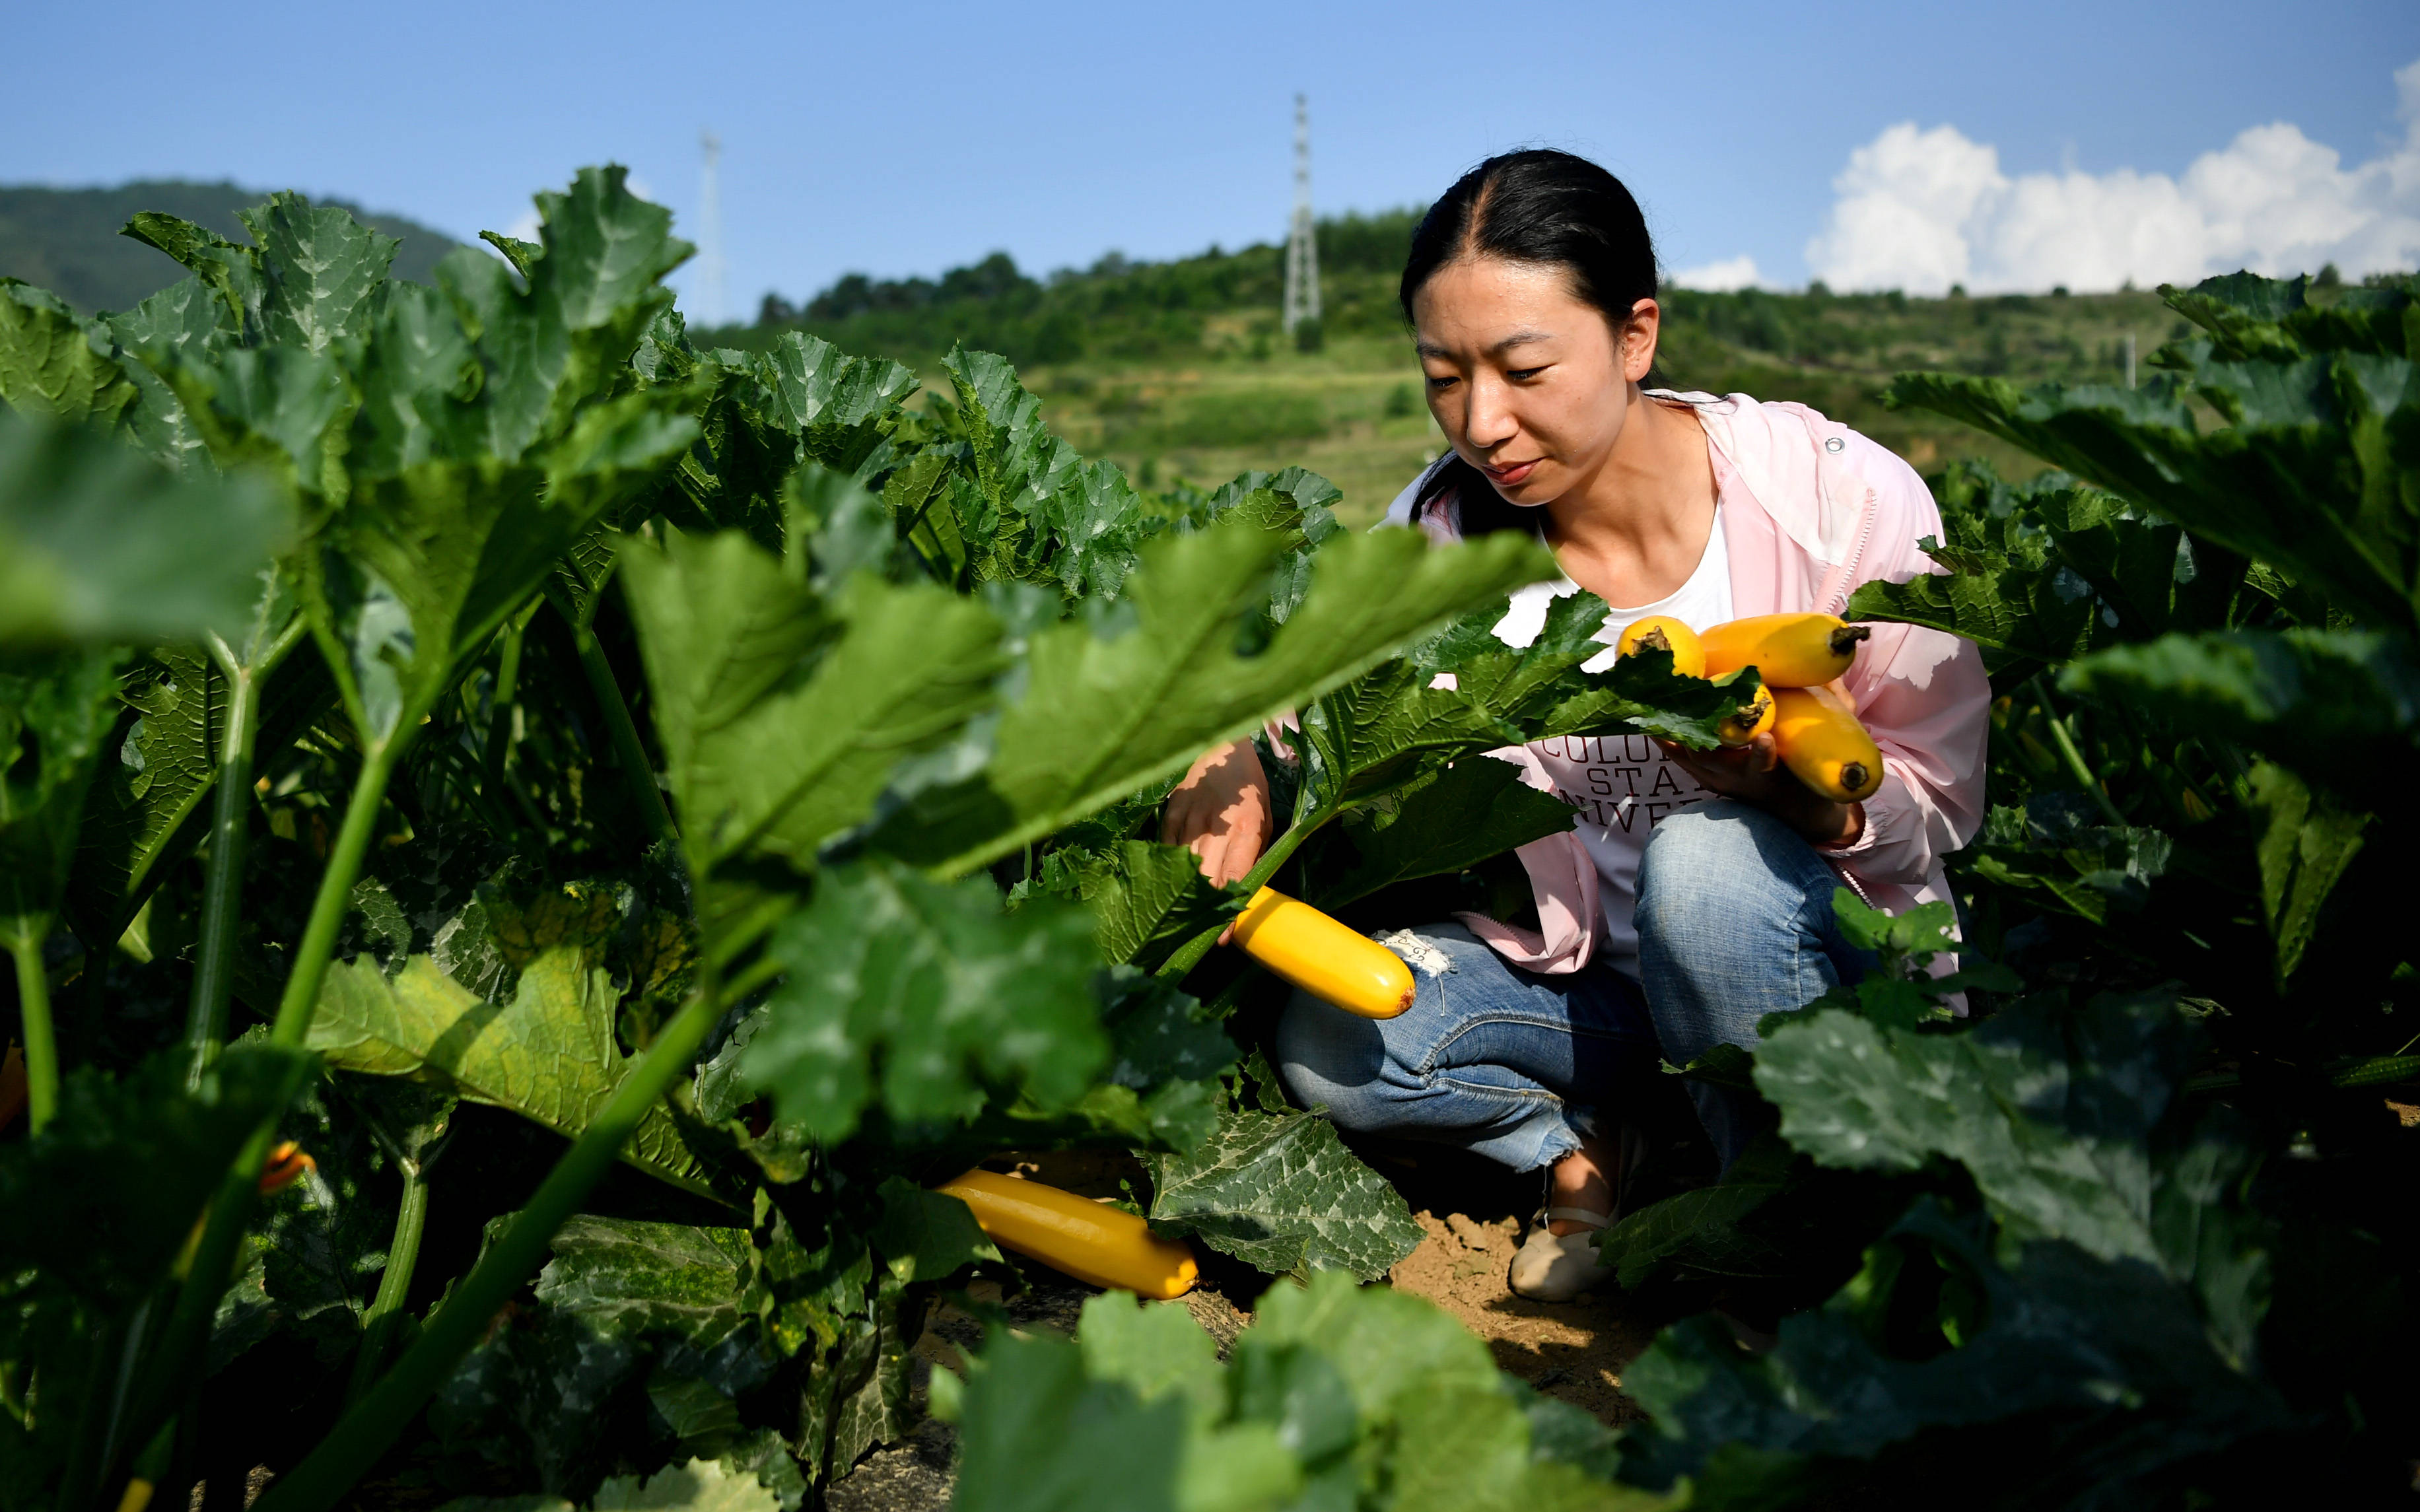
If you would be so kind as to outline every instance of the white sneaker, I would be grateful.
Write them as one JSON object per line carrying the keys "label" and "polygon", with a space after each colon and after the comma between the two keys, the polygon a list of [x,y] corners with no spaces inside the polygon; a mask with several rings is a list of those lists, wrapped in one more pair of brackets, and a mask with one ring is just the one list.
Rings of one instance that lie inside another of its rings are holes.
{"label": "white sneaker", "polygon": [[[1603,1282],[1613,1273],[1612,1268],[1599,1262],[1593,1234],[1613,1223],[1610,1214],[1577,1208],[1551,1207],[1541,1210],[1508,1270],[1508,1285],[1514,1293],[1533,1301],[1566,1302]],[[1587,1225],[1583,1230],[1563,1235],[1552,1234],[1548,1223],[1559,1220]]]}

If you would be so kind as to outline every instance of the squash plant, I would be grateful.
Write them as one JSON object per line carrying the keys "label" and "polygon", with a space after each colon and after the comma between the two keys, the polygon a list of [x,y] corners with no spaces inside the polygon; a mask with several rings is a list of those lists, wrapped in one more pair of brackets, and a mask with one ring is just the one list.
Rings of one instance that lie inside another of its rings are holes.
{"label": "squash plant", "polygon": [[[154,214],[127,228],[193,271],[134,310],[87,320],[38,289],[0,285],[0,941],[14,961],[32,1118],[0,1152],[0,1508],[116,1506],[133,1486],[221,1498],[267,1463],[271,1509],[331,1506],[364,1476],[609,1501],[665,1473],[694,1496],[794,1507],[908,1424],[904,1351],[938,1286],[992,1254],[959,1202],[927,1190],[993,1150],[1106,1143],[1158,1161],[1154,1220],[1277,1272],[1382,1273],[1418,1237],[1401,1200],[1310,1114],[1233,1071],[1244,1052],[1189,973],[1243,901],[1147,838],[1151,807],[1197,751],[1299,709],[1308,773],[1289,834],[1261,869],[1329,867],[1338,901],[1391,881],[1453,873],[1556,826],[1561,816],[1474,751],[1540,734],[1647,726],[1703,739],[1726,694],[1648,665],[1589,680],[1586,612],[1517,655],[1483,635],[1510,591],[1547,570],[1534,544],[1339,534],[1312,474],[1249,475],[1212,495],[1147,496],[1053,437],[1004,361],[954,352],[950,394],[911,406],[912,375],[798,336],[755,355],[696,348],[661,280],[689,252],[612,168],[539,197],[541,239],[453,254],[427,288],[387,277],[395,242],[288,194],[247,214],[248,245]],[[1577,1464],[1604,1435],[1536,1402],[1497,1425],[1572,1496],[1621,1494]],[[1229,1504],[1329,1473],[1264,1428]],[[1425,1456],[1349,1415],[1324,1430],[1381,1481]],[[314,1154],[302,1182],[265,1194],[263,1163],[281,1139]]]}

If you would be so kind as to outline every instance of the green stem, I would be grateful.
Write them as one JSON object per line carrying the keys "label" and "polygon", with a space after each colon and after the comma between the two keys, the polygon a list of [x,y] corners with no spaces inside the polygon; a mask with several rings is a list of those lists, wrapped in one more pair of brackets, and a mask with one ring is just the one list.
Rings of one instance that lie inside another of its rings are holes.
{"label": "green stem", "polygon": [[[1248,899],[1264,887],[1306,839],[1336,815],[1337,808],[1320,810],[1279,836],[1240,884]],[[1232,920],[1208,927],[1178,948],[1155,975],[1170,982],[1181,981],[1216,944]]]}
{"label": "green stem", "polygon": [[2040,675],[2036,674],[2031,685],[2044,713],[2055,745],[2071,775],[2094,799],[2111,824],[2122,827],[2130,823],[2094,776],[2051,702]]}
{"label": "green stem", "polygon": [[545,1259],[551,1240],[616,1159],[618,1151],[677,1078],[688,1072],[720,1016],[720,994],[710,963],[702,965],[699,990],[628,1072],[611,1100],[393,1368],[292,1471],[272,1485],[255,1512],[326,1512],[383,1453],[464,1355],[476,1344],[497,1313]]}
{"label": "green stem", "polygon": [[482,753],[486,785],[491,789],[501,785],[504,766],[510,752],[513,707],[517,694],[518,674],[524,640],[526,620],[510,624],[501,638],[500,664],[492,695],[488,736]]}
{"label": "green stem", "polygon": [[402,1311],[411,1286],[427,1212],[428,1190],[425,1166],[420,1160],[400,1161],[404,1187],[380,1287],[364,1319],[364,1335],[347,1394],[348,1405],[358,1401],[370,1387],[395,1338],[410,1317]]}
{"label": "green stem", "polygon": [[195,1082],[215,1059],[225,1038],[234,977],[253,795],[252,775],[259,716],[259,695],[265,676],[302,633],[299,617],[272,646],[260,667],[244,667],[225,641],[212,635],[211,649],[228,687],[209,839],[209,850],[199,929],[197,964],[190,1001],[187,1046],[190,1055],[189,1080]]}
{"label": "green stem", "polygon": [[23,1029],[23,1048],[30,1133],[38,1136],[55,1113],[59,1083],[58,1062],[46,974],[42,958],[49,927],[46,915],[22,919],[20,929],[5,943],[14,958]]}
{"label": "green stem", "polygon": [[324,975],[381,810],[388,782],[417,723],[411,713],[384,743],[368,751],[351,795],[341,829],[328,860],[311,914],[279,1004],[271,1037],[274,1044],[298,1047],[304,1043]]}
{"label": "green stem", "polygon": [[605,719],[617,759],[653,841],[677,845],[677,836],[654,773],[608,659],[595,635],[587,614],[566,615],[571,625],[580,662]]}

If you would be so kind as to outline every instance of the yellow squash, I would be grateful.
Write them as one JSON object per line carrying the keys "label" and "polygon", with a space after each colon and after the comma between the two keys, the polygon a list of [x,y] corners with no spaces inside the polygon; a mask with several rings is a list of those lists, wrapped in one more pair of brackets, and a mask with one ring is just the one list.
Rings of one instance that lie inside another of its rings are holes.
{"label": "yellow squash", "polygon": [[1826,684],[1843,675],[1853,663],[1858,643],[1870,636],[1868,625],[1848,624],[1828,614],[1800,612],[1753,616],[1713,626],[1699,637],[1704,656],[1705,676],[1715,677],[1753,665],[1765,685],[1776,689],[1810,687]]}
{"label": "yellow squash", "polygon": [[1627,656],[1639,650],[1666,650],[1673,654],[1675,673],[1694,677],[1705,676],[1705,659],[1699,636],[1683,622],[1670,615],[1651,615],[1627,625],[1617,639],[1617,656]]}
{"label": "yellow squash", "polygon": [[1776,702],[1770,690],[1761,686],[1756,688],[1752,701],[1740,706],[1736,712],[1721,720],[1717,727],[1718,738],[1725,747],[1737,747],[1748,745],[1756,736],[1772,729],[1776,718]]}
{"label": "yellow squash", "polygon": [[1409,968],[1391,951],[1305,903],[1263,887],[1233,925],[1233,942],[1281,979],[1346,1011],[1373,1019],[1392,1018],[1411,1008],[1417,989]]}
{"label": "yellow squash", "polygon": [[977,1168],[937,1189],[967,1203],[985,1235],[1000,1245],[1040,1261],[1079,1280],[1159,1300],[1180,1297],[1194,1286],[1199,1271],[1188,1245],[1154,1235],[1142,1218],[1063,1190]]}
{"label": "yellow squash", "polygon": [[1773,731],[1781,761],[1809,788],[1837,802],[1855,802],[1870,796],[1881,785],[1884,772],[1880,750],[1850,708],[1826,687],[1776,688]]}

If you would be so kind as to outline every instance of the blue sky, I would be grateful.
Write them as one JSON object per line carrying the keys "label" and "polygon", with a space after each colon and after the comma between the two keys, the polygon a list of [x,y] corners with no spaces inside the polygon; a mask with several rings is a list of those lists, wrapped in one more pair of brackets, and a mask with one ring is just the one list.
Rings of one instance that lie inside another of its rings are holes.
{"label": "blue sky", "polygon": [[[0,182],[99,183],[171,174],[340,194],[463,235],[520,221],[533,190],[561,183],[578,164],[615,159],[687,223],[697,202],[699,129],[721,134],[729,300],[736,315],[768,288],[804,295],[846,270],[929,273],[1004,247],[1030,270],[1276,238],[1288,212],[1292,93],[1311,95],[1317,197],[1324,210],[1426,199],[1487,151],[1540,142],[1597,156],[1640,193],[1673,270],[1749,257],[1763,282],[1791,285],[1825,268],[1916,286],[1970,267],[1983,284],[2118,264],[2000,257],[2012,183],[2154,187],[2264,123],[2286,122],[2350,166],[2381,161],[2420,137],[2399,113],[2396,71],[2420,58],[2420,4],[2381,3],[2242,4],[1531,6],[626,5],[300,7],[42,6],[14,18],[0,71]],[[1851,232],[1895,242],[1900,212],[1948,224],[1963,251],[1915,263],[1840,243]],[[1937,161],[1983,187],[1945,208],[1902,204]],[[1861,209],[1810,263],[1810,247],[1852,198]],[[1868,171],[1854,194],[1834,186],[1862,148]]]}

